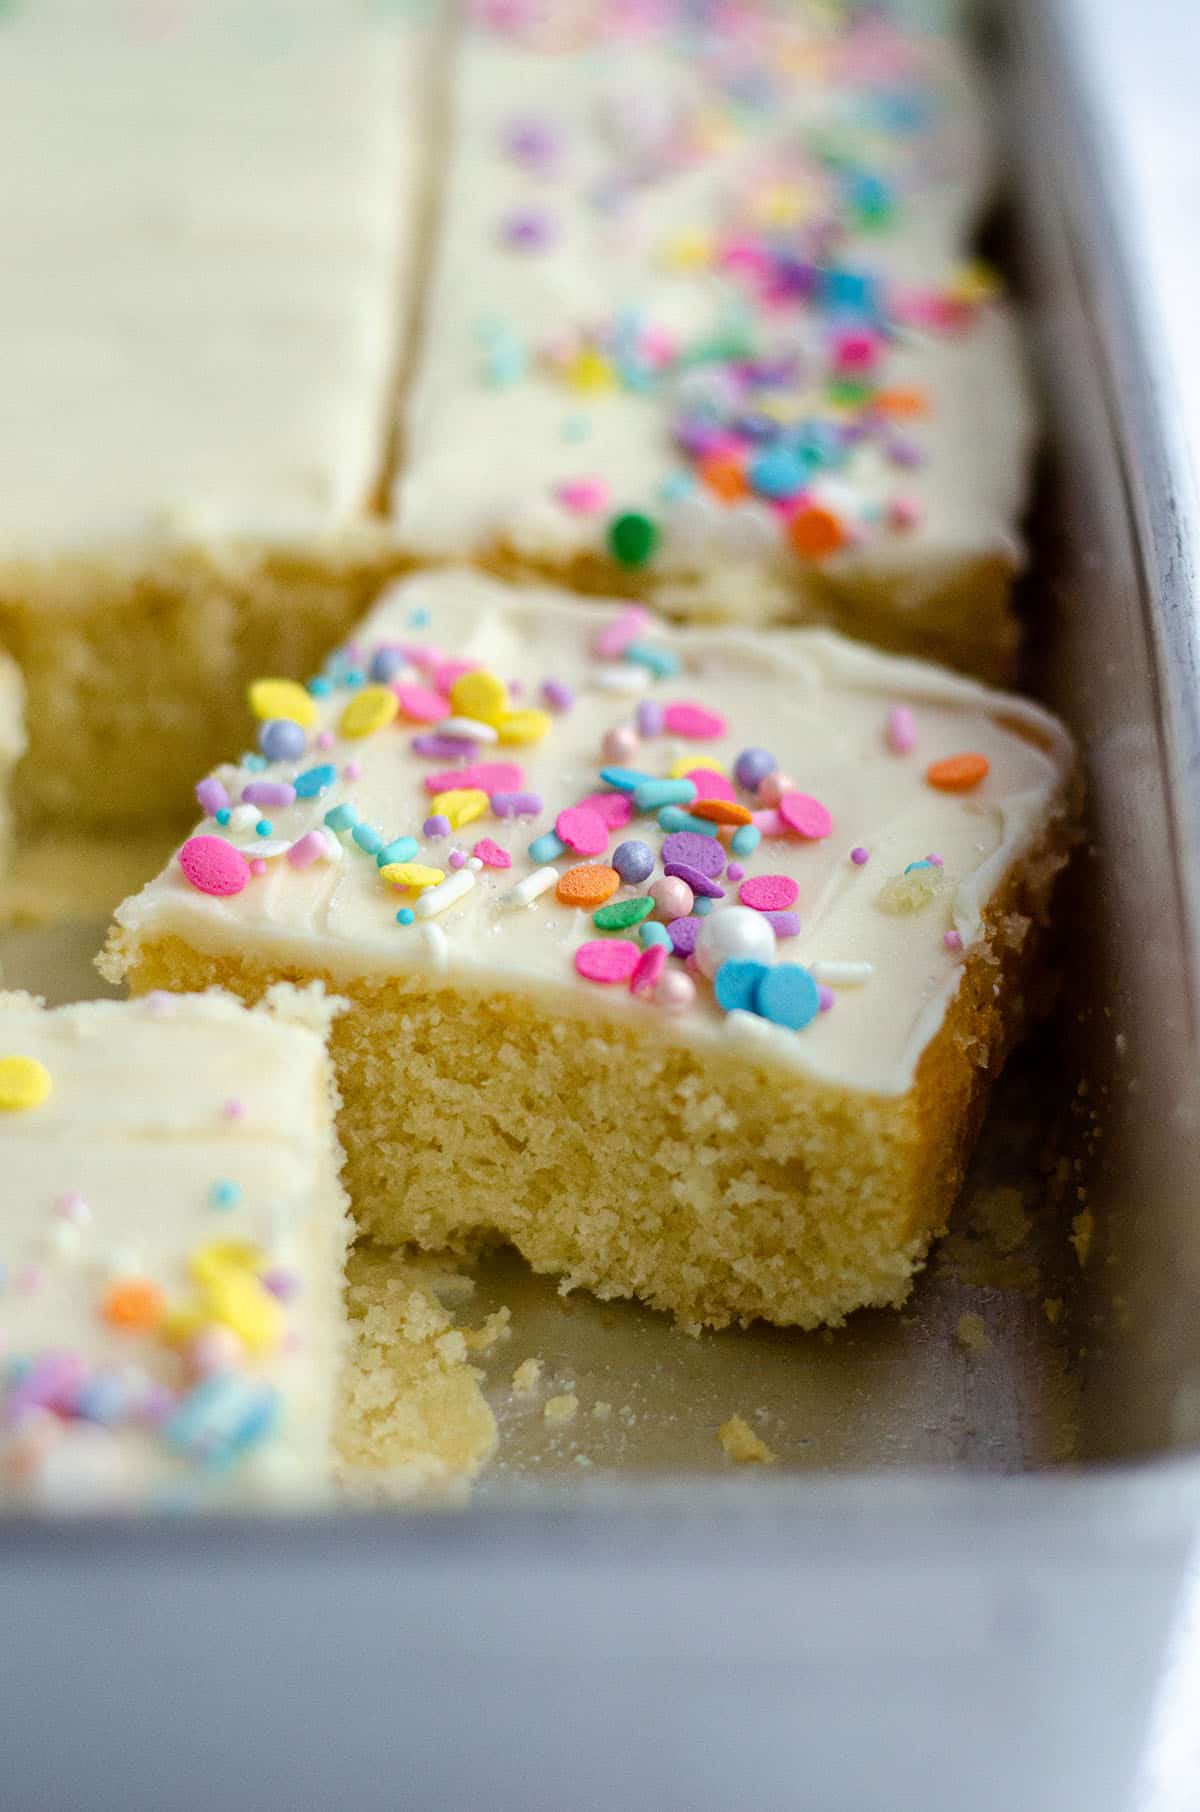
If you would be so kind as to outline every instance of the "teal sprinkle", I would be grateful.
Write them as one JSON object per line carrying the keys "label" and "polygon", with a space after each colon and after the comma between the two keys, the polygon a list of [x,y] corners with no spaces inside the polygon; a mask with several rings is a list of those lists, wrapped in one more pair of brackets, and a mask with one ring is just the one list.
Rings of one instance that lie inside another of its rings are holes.
{"label": "teal sprinkle", "polygon": [[650,812],[666,807],[677,807],[693,803],[698,796],[695,783],[685,778],[673,779],[651,779],[636,786],[633,793],[634,803],[639,811]]}
{"label": "teal sprinkle", "polygon": [[220,1179],[212,1184],[209,1191],[209,1203],[212,1208],[222,1210],[230,1210],[238,1206],[242,1198],[242,1187],[235,1181],[228,1179]]}
{"label": "teal sprinkle", "polygon": [[415,919],[415,915],[413,911],[410,907],[405,906],[400,908],[395,915],[397,923],[403,926],[411,925]]}
{"label": "teal sprinkle", "polygon": [[661,482],[658,493],[659,499],[664,505],[676,502],[693,492],[696,487],[695,479],[689,471],[681,471],[671,474]]}
{"label": "teal sprinkle", "polygon": [[627,794],[634,793],[638,786],[649,782],[653,777],[641,771],[617,766],[606,766],[600,770],[600,779],[609,787]]}
{"label": "teal sprinkle", "polygon": [[317,676],[309,681],[306,688],[310,695],[316,698],[328,697],[332,690],[331,680],[323,676]]}
{"label": "teal sprinkle", "polygon": [[336,832],[353,828],[358,822],[358,814],[356,809],[350,802],[344,802],[328,810],[324,817],[325,825]]}
{"label": "teal sprinkle", "polygon": [[271,821],[264,818],[259,820],[255,827],[256,835],[266,838],[272,835],[274,826]]}
{"label": "teal sprinkle", "polygon": [[927,859],[921,859],[908,864],[902,872],[907,875],[915,871],[932,868],[933,864]]}
{"label": "teal sprinkle", "polygon": [[735,830],[730,843],[731,852],[737,856],[750,855],[756,850],[761,840],[761,832],[757,826],[751,824],[740,826]]}
{"label": "teal sprinkle", "polygon": [[551,862],[564,853],[567,846],[555,831],[547,831],[532,841],[528,847],[528,857],[539,865]]}
{"label": "teal sprinkle", "polygon": [[672,651],[643,643],[632,643],[624,650],[624,659],[648,669],[658,678],[671,678],[679,672],[681,663],[678,656]]}
{"label": "teal sprinkle", "polygon": [[383,835],[376,827],[360,823],[353,828],[353,840],[367,855],[377,855],[383,844]]}
{"label": "teal sprinkle", "polygon": [[268,762],[264,756],[255,752],[247,752],[240,757],[239,766],[251,772],[259,772],[267,768]]}
{"label": "teal sprinkle", "polygon": [[340,683],[344,688],[351,689],[360,688],[365,682],[365,676],[361,669],[355,668],[347,668],[342,674]]}
{"label": "teal sprinkle", "polygon": [[701,896],[695,899],[692,908],[692,913],[699,917],[706,917],[713,911],[715,903],[711,897]]}
{"label": "teal sprinkle", "polygon": [[330,764],[323,764],[305,771],[297,776],[293,783],[297,797],[306,799],[315,796],[333,784],[336,779],[336,769]]}
{"label": "teal sprinkle", "polygon": [[718,834],[718,827],[716,823],[696,817],[676,805],[667,805],[658,813],[658,822],[661,829],[669,833],[681,831],[689,831],[715,838]]}
{"label": "teal sprinkle", "polygon": [[376,858],[380,868],[392,863],[411,862],[417,855],[419,846],[416,839],[410,836],[401,836],[378,850]]}
{"label": "teal sprinkle", "polygon": [[656,921],[645,921],[638,927],[638,937],[643,950],[657,944],[672,948],[671,940],[666,926]]}
{"label": "teal sprinkle", "polygon": [[230,808],[220,808],[215,815],[216,822],[224,827],[229,824],[231,816],[231,812]]}
{"label": "teal sprinkle", "polygon": [[410,627],[417,628],[427,627],[430,619],[430,613],[426,607],[418,606],[411,609],[408,616],[408,623]]}

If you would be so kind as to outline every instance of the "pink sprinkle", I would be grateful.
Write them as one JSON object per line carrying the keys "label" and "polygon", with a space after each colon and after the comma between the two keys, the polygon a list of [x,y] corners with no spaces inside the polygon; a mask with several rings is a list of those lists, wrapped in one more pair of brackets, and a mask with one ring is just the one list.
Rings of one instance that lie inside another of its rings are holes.
{"label": "pink sprinkle", "polygon": [[727,724],[724,718],[694,702],[681,701],[666,706],[664,710],[664,724],[669,733],[693,740],[710,740],[727,735]]}
{"label": "pink sprinkle", "polygon": [[242,892],[252,872],[244,856],[231,844],[216,836],[203,835],[189,839],[179,851],[179,862],[188,881],[198,891],[218,897],[232,896]]}
{"label": "pink sprinkle", "polygon": [[753,877],[742,884],[739,893],[739,899],[742,904],[764,912],[782,911],[791,908],[798,896],[798,885],[792,878],[781,874],[767,874]]}
{"label": "pink sprinkle", "polygon": [[629,824],[633,810],[632,801],[629,795],[617,792],[590,794],[578,803],[597,813],[611,831],[623,829]]}
{"label": "pink sprinkle", "polygon": [[602,984],[624,983],[630,979],[643,954],[637,945],[627,940],[606,938],[587,942],[576,950],[574,960],[577,973],[584,978]]}
{"label": "pink sprinkle", "polygon": [[303,869],[327,855],[325,840],[320,831],[314,830],[307,833],[295,842],[288,850],[286,858],[292,868]]}
{"label": "pink sprinkle", "polygon": [[631,643],[637,640],[649,626],[651,621],[650,613],[641,606],[629,605],[620,612],[616,619],[604,627],[597,635],[593,644],[594,653],[602,659],[615,659],[620,657]]}
{"label": "pink sprinkle", "polygon": [[356,760],[351,760],[345,764],[342,771],[343,777],[346,781],[356,781],[362,777],[362,764]]}
{"label": "pink sprinkle", "polygon": [[642,952],[633,971],[630,981],[630,990],[635,995],[652,989],[657,983],[666,965],[667,953],[665,946],[653,943]]}
{"label": "pink sprinkle", "polygon": [[59,1197],[54,1206],[55,1213],[61,1218],[75,1225],[84,1225],[91,1219],[90,1206],[81,1191],[71,1190]]}
{"label": "pink sprinkle", "polygon": [[940,854],[934,853],[929,853],[926,858],[930,865],[936,868],[940,868],[944,866],[944,859]]}
{"label": "pink sprinkle", "polygon": [[608,826],[598,812],[586,805],[567,808],[558,814],[555,824],[556,833],[568,847],[582,856],[598,855],[607,849],[610,834]]}
{"label": "pink sprinkle", "polygon": [[697,788],[697,799],[702,800],[720,800],[736,802],[737,796],[735,788],[726,777],[710,769],[697,768],[689,771],[684,777],[693,782]]}
{"label": "pink sprinkle", "polygon": [[457,769],[444,770],[424,776],[424,788],[431,794],[460,788],[477,789],[488,793],[520,791],[524,785],[524,771],[518,764],[505,762],[493,763],[476,763]]}
{"label": "pink sprinkle", "polygon": [[245,1102],[240,1097],[230,1097],[224,1102],[222,1110],[223,1116],[229,1121],[239,1121],[244,1119],[247,1111]]}
{"label": "pink sprinkle", "polygon": [[425,672],[432,672],[443,662],[444,655],[441,649],[433,645],[409,644],[399,644],[400,650],[406,660],[412,665]]}
{"label": "pink sprinkle", "polygon": [[326,730],[319,732],[316,738],[316,745],[320,750],[325,751],[332,747],[335,739],[332,732]]}
{"label": "pink sprinkle", "polygon": [[511,867],[512,857],[506,850],[489,838],[482,838],[474,844],[472,854],[489,868],[506,869]]}
{"label": "pink sprinkle", "polygon": [[887,513],[888,525],[894,530],[902,533],[910,531],[918,525],[921,519],[922,511],[919,500],[911,496],[896,496],[890,502]]}
{"label": "pink sprinkle", "polygon": [[480,666],[477,661],[458,659],[441,661],[434,669],[432,675],[433,685],[438,692],[448,696],[456,680],[469,672],[475,671]]}
{"label": "pink sprinkle", "polygon": [[850,859],[853,864],[857,866],[864,866],[870,859],[869,851],[864,846],[857,846],[850,851]]}
{"label": "pink sprinkle", "polygon": [[733,862],[728,865],[726,873],[729,880],[734,883],[740,882],[743,878],[745,874],[745,870],[742,864],[737,862]]}
{"label": "pink sprinkle", "polygon": [[562,504],[575,514],[588,515],[600,513],[608,508],[610,499],[609,488],[601,478],[586,478],[566,481],[556,487],[556,495]]}
{"label": "pink sprinkle", "polygon": [[835,1000],[834,990],[824,984],[818,984],[819,1011],[823,1013],[829,1011],[834,1006]]}
{"label": "pink sprinkle", "polygon": [[957,930],[951,929],[944,934],[943,941],[944,946],[948,951],[957,952],[963,949],[963,941],[961,935]]}
{"label": "pink sprinkle", "polygon": [[456,871],[461,869],[465,865],[467,858],[465,852],[459,849],[454,849],[449,853],[448,860],[448,867],[452,870]]}
{"label": "pink sprinkle", "polygon": [[439,693],[424,687],[408,684],[395,684],[392,689],[405,716],[412,721],[423,723],[436,723],[451,715],[447,699]]}
{"label": "pink sprinkle", "polygon": [[779,837],[785,835],[785,827],[777,808],[770,807],[752,813],[751,821],[764,837]]}
{"label": "pink sprinkle", "polygon": [[889,711],[886,723],[885,738],[888,747],[894,754],[903,755],[911,753],[916,748],[917,740],[915,721],[911,710],[904,706],[896,706]]}
{"label": "pink sprinkle", "polygon": [[251,875],[256,878],[260,878],[267,872],[267,865],[265,859],[257,857],[250,860],[249,866]]}
{"label": "pink sprinkle", "polygon": [[829,836],[833,829],[833,821],[828,811],[819,801],[803,793],[789,792],[781,798],[778,809],[780,817],[785,826],[799,836],[807,840],[816,840]]}

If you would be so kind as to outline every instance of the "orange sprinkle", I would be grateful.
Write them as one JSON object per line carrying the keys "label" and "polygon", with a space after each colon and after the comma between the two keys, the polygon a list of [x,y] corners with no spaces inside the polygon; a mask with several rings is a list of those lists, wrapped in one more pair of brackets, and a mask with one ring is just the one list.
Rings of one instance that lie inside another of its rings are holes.
{"label": "orange sprinkle", "polygon": [[916,419],[925,417],[931,412],[927,394],[918,388],[892,388],[878,391],[872,399],[872,407],[884,414],[896,418]]}
{"label": "orange sprinkle", "polygon": [[966,752],[936,761],[927,769],[926,776],[927,782],[936,789],[948,792],[960,792],[970,790],[984,780],[988,774],[990,765],[987,757],[981,753]]}
{"label": "orange sprinkle", "polygon": [[750,823],[753,819],[750,810],[739,802],[717,798],[697,800],[688,809],[693,815],[721,825],[736,826]]}
{"label": "orange sprinkle", "polygon": [[838,517],[827,509],[817,505],[807,505],[791,517],[788,523],[788,533],[794,550],[804,558],[818,559],[836,552],[846,541],[845,531]]}
{"label": "orange sprinkle", "polygon": [[116,1280],[105,1294],[101,1307],[102,1318],[111,1326],[131,1331],[148,1331],[158,1326],[164,1316],[164,1295],[157,1285],[146,1279],[136,1277]]}
{"label": "orange sprinkle", "polygon": [[556,889],[556,897],[561,904],[591,910],[603,905],[616,893],[620,885],[620,877],[616,870],[606,865],[584,864],[568,870],[560,876]]}
{"label": "orange sprinkle", "polygon": [[744,471],[736,459],[729,454],[713,453],[700,460],[699,467],[700,476],[707,487],[726,502],[733,502],[748,494],[748,484]]}

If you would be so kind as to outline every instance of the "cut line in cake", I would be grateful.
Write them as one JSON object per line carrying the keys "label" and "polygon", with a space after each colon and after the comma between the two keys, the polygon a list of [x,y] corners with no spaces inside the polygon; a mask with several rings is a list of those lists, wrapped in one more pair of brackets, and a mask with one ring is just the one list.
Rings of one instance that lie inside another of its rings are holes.
{"label": "cut line in cake", "polygon": [[364,1231],[379,1243],[468,1250],[500,1236],[538,1268],[603,1296],[634,1295],[694,1326],[757,1318],[810,1327],[868,1304],[899,1304],[953,1201],[992,1080],[1040,999],[1055,882],[1072,840],[1074,765],[1068,734],[1039,706],[818,631],[669,630],[636,606],[588,603],[548,588],[511,586],[467,569],[401,580],[307,688],[267,679],[250,690],[260,748],[197,788],[205,820],[162,874],[119,909],[103,972],[140,990],[221,986],[253,998],[275,981],[322,979],[351,1003],[332,1029],[349,1189]]}

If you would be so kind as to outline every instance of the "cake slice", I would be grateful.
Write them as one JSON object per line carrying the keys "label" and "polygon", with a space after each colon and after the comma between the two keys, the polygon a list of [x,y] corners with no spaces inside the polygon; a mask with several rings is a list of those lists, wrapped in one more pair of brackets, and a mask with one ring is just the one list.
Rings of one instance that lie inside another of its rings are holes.
{"label": "cake slice", "polygon": [[5,871],[11,842],[11,816],[10,785],[15,767],[25,747],[23,708],[23,692],[19,672],[14,663],[0,652],[0,876]]}
{"label": "cake slice", "polygon": [[901,1303],[933,1235],[945,1225],[989,1088],[1038,997],[1054,883],[1070,845],[1073,756],[1066,732],[1038,706],[817,631],[667,630],[634,606],[583,602],[547,588],[515,588],[476,572],[440,570],[398,583],[308,691],[264,683],[251,692],[270,759],[220,769],[197,789],[207,818],[162,874],[119,909],[103,971],[140,991],[221,985],[254,999],[279,980],[324,980],[350,1003],[333,1028],[349,1191],[362,1227],[379,1244],[468,1249],[487,1239],[511,1240],[536,1268],[606,1296],[634,1295],[696,1325],[763,1318],[803,1326],[838,1321],[858,1305]]}
{"label": "cake slice", "polygon": [[186,810],[187,786],[236,736],[244,681],[263,667],[303,675],[346,633],[398,560],[378,513],[420,252],[436,32],[427,20],[336,0],[141,8],[116,0],[40,0],[37,6],[0,9],[0,160],[9,174],[0,202],[7,275],[0,292],[0,413],[5,423],[0,484],[0,644],[19,660],[28,687],[30,752],[22,774],[22,809],[32,821],[65,816],[74,826],[115,824]]}
{"label": "cake slice", "polygon": [[394,508],[402,544],[425,559],[471,558],[508,575],[552,577],[584,592],[634,593],[685,619],[825,622],[878,645],[940,659],[992,679],[1007,674],[1018,636],[1010,600],[1035,421],[1016,327],[987,273],[968,263],[971,239],[992,183],[984,100],[956,38],[900,28],[879,10],[757,5],[721,11],[671,3],[653,12],[601,0],[559,30],[543,9],[486,9],[457,45],[445,180],[421,344],[405,400]]}
{"label": "cake slice", "polygon": [[319,993],[280,988],[253,1012],[223,995],[85,1004],[48,1011],[28,995],[0,995],[0,1159],[4,1178],[0,1234],[0,1504],[72,1510],[98,1506],[174,1508],[319,1501],[331,1481],[337,1378],[347,1338],[341,1296],[349,1220],[340,1183],[326,1040],[333,1008]]}

